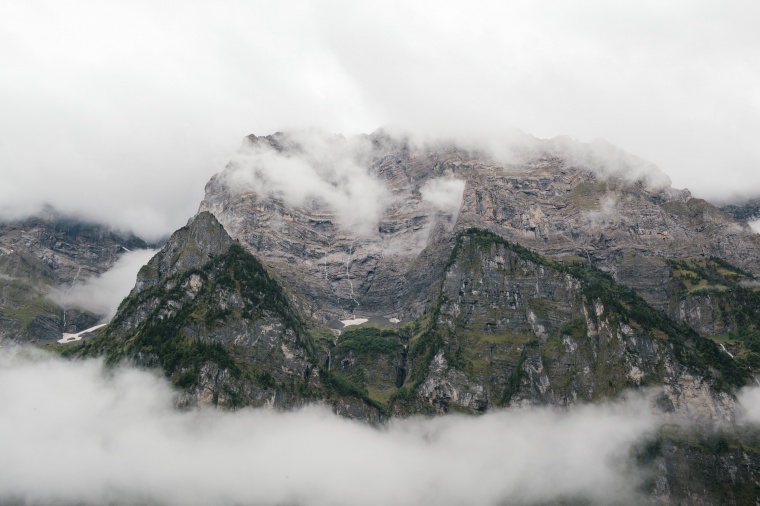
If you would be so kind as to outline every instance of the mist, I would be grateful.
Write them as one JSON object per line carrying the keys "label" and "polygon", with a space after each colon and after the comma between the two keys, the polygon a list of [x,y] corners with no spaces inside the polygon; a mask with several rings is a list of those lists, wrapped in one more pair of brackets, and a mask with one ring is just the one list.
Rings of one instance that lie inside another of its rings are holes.
{"label": "mist", "polygon": [[262,142],[243,145],[226,169],[223,176],[230,191],[236,194],[254,192],[260,197],[275,196],[291,206],[307,207],[313,210],[325,209],[334,212],[339,225],[358,236],[370,235],[376,232],[378,222],[384,210],[391,201],[387,189],[368,169],[366,161],[370,153],[371,145],[367,137],[355,136],[348,139],[318,129],[289,131],[283,141],[287,143],[287,149],[281,152]]}
{"label": "mist", "polygon": [[496,412],[478,417],[450,416],[396,420],[383,429],[340,418],[323,405],[285,412],[257,408],[226,412],[208,409],[175,410],[175,393],[164,378],[156,374],[128,367],[106,369],[100,360],[68,362],[29,348],[0,349],[0,501],[20,500],[35,504],[136,502],[178,505],[245,504],[364,505],[474,504],[527,503],[580,496],[602,503],[633,501],[640,477],[629,464],[630,447],[653,433],[659,424],[646,396],[636,395],[608,404],[580,406],[564,411],[552,409],[524,409]]}
{"label": "mist", "polygon": [[427,181],[420,189],[422,199],[432,204],[438,210],[450,214],[456,220],[463,198],[463,193],[466,185],[465,181],[449,178],[440,178]]}
{"label": "mist", "polygon": [[53,299],[67,309],[78,307],[102,316],[107,320],[114,316],[119,305],[135,285],[137,273],[158,250],[147,249],[124,252],[109,270],[99,275],[86,279],[80,283],[75,282],[71,287],[58,288],[52,295]]}
{"label": "mist", "polygon": [[698,198],[719,199],[760,194],[760,145],[755,141],[760,125],[757,91],[760,87],[760,33],[755,27],[760,6],[745,2],[628,2],[589,0],[565,4],[544,0],[526,3],[404,2],[318,2],[299,0],[285,4],[228,0],[177,9],[174,3],[137,1],[119,5],[88,0],[61,3],[33,0],[6,4],[0,23],[0,68],[0,218],[18,217],[38,211],[46,202],[66,214],[97,219],[120,229],[131,229],[144,239],[155,240],[184,225],[202,200],[204,183],[227,164],[244,136],[312,126],[349,136],[396,124],[421,136],[500,143],[516,129],[543,139],[566,135],[586,143],[601,138],[658,166],[678,188],[688,187]]}

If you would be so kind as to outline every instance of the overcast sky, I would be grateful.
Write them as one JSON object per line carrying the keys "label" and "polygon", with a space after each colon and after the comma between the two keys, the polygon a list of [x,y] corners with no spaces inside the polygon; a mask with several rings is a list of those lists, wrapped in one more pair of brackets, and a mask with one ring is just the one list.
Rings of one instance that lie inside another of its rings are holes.
{"label": "overcast sky", "polygon": [[96,2],[3,1],[0,18],[0,212],[4,216],[31,212],[43,202],[155,237],[181,227],[196,210],[208,177],[222,169],[247,134],[265,135],[279,130],[314,126],[350,135],[394,124],[425,135],[477,136],[493,142],[513,127],[542,138],[566,134],[586,143],[599,137],[656,163],[677,186],[709,199],[760,195],[760,3],[753,1],[647,1],[413,2],[232,2]]}

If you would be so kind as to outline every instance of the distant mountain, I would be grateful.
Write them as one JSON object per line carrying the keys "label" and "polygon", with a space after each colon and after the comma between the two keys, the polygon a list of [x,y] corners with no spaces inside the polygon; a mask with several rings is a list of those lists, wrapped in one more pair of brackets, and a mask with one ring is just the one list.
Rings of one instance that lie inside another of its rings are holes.
{"label": "distant mountain", "polygon": [[735,219],[743,221],[751,221],[760,219],[760,199],[754,199],[741,203],[732,203],[723,205],[722,209],[733,216]]}
{"label": "distant mountain", "polygon": [[60,214],[49,208],[38,216],[20,220],[0,222],[0,342],[4,339],[45,343],[60,339],[63,332],[78,332],[94,325],[103,317],[80,307],[66,307],[65,301],[58,300],[54,295],[64,293],[78,283],[109,270],[122,252],[149,247],[144,241],[132,235],[114,231],[104,226]]}

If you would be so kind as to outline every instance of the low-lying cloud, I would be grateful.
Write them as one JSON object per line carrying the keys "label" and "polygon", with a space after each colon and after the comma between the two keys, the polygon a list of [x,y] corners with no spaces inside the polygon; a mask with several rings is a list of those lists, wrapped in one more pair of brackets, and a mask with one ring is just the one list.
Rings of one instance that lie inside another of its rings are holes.
{"label": "low-lying cloud", "polygon": [[53,298],[65,308],[79,307],[85,309],[109,319],[115,314],[120,303],[129,293],[135,285],[137,272],[158,250],[147,249],[127,252],[121,255],[112,268],[98,276],[89,278],[80,283],[75,282],[70,288],[59,289],[53,294]]}
{"label": "low-lying cloud", "polygon": [[398,420],[381,429],[336,417],[328,408],[315,406],[284,413],[258,408],[226,413],[210,409],[176,410],[173,391],[163,377],[131,368],[104,369],[101,360],[68,362],[28,349],[0,349],[0,502],[16,500],[35,504],[137,502],[173,505],[257,504],[344,505],[494,504],[548,501],[563,497],[584,497],[603,503],[625,502],[633,499],[640,478],[629,466],[630,446],[655,431],[658,423],[644,396],[604,405],[579,406],[566,411],[536,409],[496,412],[479,417],[451,416]]}

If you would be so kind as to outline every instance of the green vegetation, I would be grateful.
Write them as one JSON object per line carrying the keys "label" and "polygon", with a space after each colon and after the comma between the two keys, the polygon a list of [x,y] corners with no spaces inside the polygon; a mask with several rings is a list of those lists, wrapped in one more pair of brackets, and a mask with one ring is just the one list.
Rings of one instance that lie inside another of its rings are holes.
{"label": "green vegetation", "polygon": [[524,348],[512,372],[508,378],[505,388],[499,401],[499,406],[508,406],[512,398],[520,389],[523,378],[527,376],[526,372],[522,369],[528,354]]}
{"label": "green vegetation", "polygon": [[359,399],[384,414],[387,413],[386,407],[376,400],[370,397],[367,388],[356,383],[355,380],[340,373],[333,371],[328,371],[325,369],[320,369],[320,377],[324,386],[326,387],[328,395],[342,397],[354,397]]}
{"label": "green vegetation", "polygon": [[586,336],[588,331],[587,325],[585,319],[577,318],[579,319],[574,319],[567,323],[562,327],[560,331],[560,335],[566,335],[576,339],[580,339]]}
{"label": "green vegetation", "polygon": [[757,370],[760,366],[760,290],[753,286],[754,279],[752,275],[739,269],[716,257],[709,258],[669,260],[668,263],[672,270],[671,278],[675,284],[678,299],[690,298],[709,299],[708,308],[712,308],[712,316],[716,326],[728,329],[728,335],[716,336],[711,339],[718,343],[731,346],[735,357],[734,361],[739,367]]}
{"label": "green vegetation", "polygon": [[[199,379],[201,368],[208,364],[215,364],[219,369],[228,371],[233,378],[239,378],[243,375],[265,387],[274,387],[275,381],[268,372],[256,370],[235,357],[231,345],[206,340],[201,337],[233,316],[254,320],[273,314],[295,333],[298,342],[308,350],[313,348],[312,341],[298,317],[290,308],[288,301],[277,283],[256,259],[238,245],[232,245],[225,254],[213,260],[201,269],[190,269],[177,274],[161,286],[155,286],[127,299],[108,329],[86,344],[78,348],[77,353],[86,355],[105,353],[108,363],[113,364],[125,358],[138,356],[149,365],[159,365],[175,385],[184,388],[195,386]],[[140,308],[154,308],[137,329],[122,337],[113,334],[129,327],[129,322]],[[177,304],[173,301],[182,300],[192,277],[200,281],[200,288],[191,303]],[[223,308],[218,301],[226,298],[223,294],[238,294],[243,303],[242,309]],[[164,286],[174,287],[167,290]]]}
{"label": "green vegetation", "polygon": [[[711,340],[700,335],[687,325],[673,320],[651,306],[633,290],[615,282],[611,276],[591,266],[577,263],[558,263],[488,231],[477,229],[469,229],[460,233],[447,265],[452,266],[465,243],[489,252],[494,246],[502,246],[516,254],[520,259],[568,274],[579,280],[586,303],[591,306],[598,301],[603,305],[603,318],[628,324],[649,333],[654,337],[667,340],[672,344],[675,356],[681,362],[697,371],[706,378],[712,379],[716,388],[726,388],[744,385],[749,377],[747,364],[733,360]],[[711,259],[716,268],[716,272],[727,272],[742,276],[746,274],[718,259]],[[741,287],[747,292],[752,292],[752,300],[756,296],[760,305],[760,292]],[[591,318],[597,317],[592,313]]]}
{"label": "green vegetation", "polygon": [[599,208],[599,200],[608,190],[607,184],[603,181],[597,182],[581,182],[572,189],[568,195],[568,199],[584,209],[590,210]]}
{"label": "green vegetation", "polygon": [[357,354],[370,357],[385,356],[389,356],[394,357],[398,355],[400,347],[399,338],[398,334],[394,331],[390,330],[382,330],[375,327],[368,326],[343,331],[338,340],[337,344],[333,350],[333,354],[345,354],[351,351]]}

